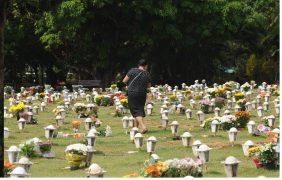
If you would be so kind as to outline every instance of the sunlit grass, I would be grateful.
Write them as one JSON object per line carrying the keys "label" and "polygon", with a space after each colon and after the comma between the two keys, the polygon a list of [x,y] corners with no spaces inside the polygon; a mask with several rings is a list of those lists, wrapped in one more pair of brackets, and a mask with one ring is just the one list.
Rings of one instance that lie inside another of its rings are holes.
{"label": "sunlit grass", "polygon": [[[193,119],[189,120],[183,115],[173,114],[169,115],[170,122],[176,120],[180,123],[179,136],[187,129],[193,136],[193,140],[198,139],[214,149],[210,153],[210,161],[207,165],[207,171],[203,172],[205,177],[225,177],[223,166],[220,162],[230,155],[234,156],[241,161],[238,172],[239,177],[254,177],[258,176],[275,177],[279,176],[279,170],[274,171],[263,169],[257,169],[252,161],[246,157],[244,157],[241,145],[247,140],[251,140],[256,143],[265,141],[267,139],[260,137],[254,137],[248,134],[247,129],[240,129],[238,136],[238,142],[232,147],[228,139],[227,132],[221,130],[215,137],[211,132],[200,127],[195,115],[197,110],[193,108]],[[133,154],[128,154],[127,151],[137,151],[133,143],[129,142],[129,135],[126,135],[122,128],[121,117],[113,117],[114,107],[99,107],[99,119],[103,122],[102,126],[105,127],[107,125],[111,126],[113,133],[113,137],[98,137],[96,147],[97,152],[94,156],[93,163],[97,163],[108,172],[104,176],[113,177],[120,177],[137,171],[142,167],[144,162],[149,156],[146,152],[146,144],[145,143],[141,151]],[[56,138],[52,140],[54,144],[52,150],[56,155],[55,159],[34,158],[30,160],[34,163],[30,172],[32,177],[86,177],[85,170],[78,170],[72,171],[65,169],[68,165],[64,155],[64,151],[67,145],[80,142],[71,137],[63,139]],[[183,147],[181,141],[173,141],[169,127],[166,131],[159,128],[160,122],[160,116],[159,112],[160,102],[156,102],[153,115],[146,117],[146,123],[149,129],[149,133],[145,134],[145,139],[150,136],[154,136],[158,139],[156,153],[164,160],[171,158],[183,158],[188,156],[193,157],[192,151],[191,147],[187,148]],[[38,125],[27,125],[23,132],[19,132],[15,118],[9,119],[5,119],[5,126],[12,130],[10,138],[4,141],[5,149],[12,145],[18,145],[26,140],[37,137],[45,141],[44,132],[44,127],[51,124],[55,124],[54,115],[51,111],[59,104],[49,104],[46,112],[41,112],[36,117],[38,121]],[[67,114],[65,126],[56,130],[66,133],[72,133],[71,121],[77,118],[75,113],[71,111]],[[256,111],[251,111],[252,119],[258,124],[262,121],[257,116]],[[275,114],[272,96],[271,101],[271,109],[266,115]],[[79,131],[86,133],[83,123]],[[278,118],[276,118],[275,126],[279,125]],[[182,103],[187,107],[188,101]],[[8,102],[5,100],[5,106],[8,106]],[[5,151],[5,159],[7,159],[7,154]],[[214,115],[209,114],[206,118]]]}

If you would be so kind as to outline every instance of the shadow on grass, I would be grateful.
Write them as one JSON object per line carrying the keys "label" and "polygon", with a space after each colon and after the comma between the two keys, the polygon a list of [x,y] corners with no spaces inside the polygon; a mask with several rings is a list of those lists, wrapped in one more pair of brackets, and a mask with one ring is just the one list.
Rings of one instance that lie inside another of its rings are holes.
{"label": "shadow on grass", "polygon": [[221,175],[221,173],[217,171],[208,171],[209,174],[216,175]]}
{"label": "shadow on grass", "polygon": [[95,151],[94,153],[95,155],[106,156],[104,152],[100,151]]}

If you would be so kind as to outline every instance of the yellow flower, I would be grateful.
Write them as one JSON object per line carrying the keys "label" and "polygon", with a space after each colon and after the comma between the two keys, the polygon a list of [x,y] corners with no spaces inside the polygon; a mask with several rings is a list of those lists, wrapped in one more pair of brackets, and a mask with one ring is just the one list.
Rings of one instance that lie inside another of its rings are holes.
{"label": "yellow flower", "polygon": [[128,99],[126,98],[122,99],[119,101],[123,104],[127,104],[128,103]]}
{"label": "yellow flower", "polygon": [[224,94],[226,90],[226,88],[224,87],[222,88],[218,88],[215,90],[216,94]]}
{"label": "yellow flower", "polygon": [[163,171],[167,169],[167,165],[163,162],[157,162],[156,167],[159,171]]}
{"label": "yellow flower", "polygon": [[175,95],[171,95],[170,98],[171,101],[175,101],[176,100],[176,96]]}
{"label": "yellow flower", "polygon": [[94,98],[100,100],[103,98],[103,95],[98,95]]}
{"label": "yellow flower", "polygon": [[22,102],[21,102],[16,105],[12,105],[9,109],[9,111],[13,113],[14,112],[20,111],[24,109],[25,107],[24,103]]}
{"label": "yellow flower", "polygon": [[260,146],[257,146],[249,148],[249,153],[252,154],[253,154],[260,151],[261,149],[261,147]]}
{"label": "yellow flower", "polygon": [[233,96],[240,97],[244,97],[244,94],[239,92],[240,93],[237,93]]}

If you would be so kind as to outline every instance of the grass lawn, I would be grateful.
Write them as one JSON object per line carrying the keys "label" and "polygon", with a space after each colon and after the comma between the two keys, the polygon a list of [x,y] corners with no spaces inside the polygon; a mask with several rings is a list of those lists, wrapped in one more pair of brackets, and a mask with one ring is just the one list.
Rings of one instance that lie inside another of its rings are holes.
{"label": "grass lawn", "polygon": [[[169,121],[177,120],[180,124],[179,129],[179,136],[187,129],[192,135],[194,140],[198,139],[202,142],[213,148],[210,153],[210,162],[207,163],[208,168],[203,172],[204,177],[225,177],[224,167],[221,163],[225,158],[232,155],[241,161],[239,165],[238,174],[239,177],[255,177],[259,176],[274,177],[279,177],[279,171],[275,170],[257,169],[252,161],[243,155],[242,145],[246,140],[251,140],[256,143],[266,141],[266,139],[261,137],[254,137],[248,134],[247,129],[240,129],[237,141],[233,147],[229,142],[227,132],[221,130],[217,136],[213,136],[210,130],[201,128],[200,124],[196,118],[196,113],[199,109],[193,109],[193,119],[187,120],[185,115],[169,114]],[[144,161],[148,159],[149,155],[146,151],[146,142],[139,152],[131,154],[126,153],[129,151],[137,151],[134,144],[129,141],[129,135],[126,135],[122,127],[121,117],[113,117],[114,107],[100,107],[98,112],[99,118],[103,123],[102,126],[109,125],[112,129],[113,133],[113,137],[98,137],[96,143],[96,152],[91,162],[98,164],[107,171],[105,177],[121,177],[128,174],[139,171],[143,166]],[[31,169],[31,177],[87,177],[84,169],[72,171],[64,168],[69,165],[65,159],[64,151],[67,145],[80,142],[72,137],[69,138],[56,138],[51,141],[54,143],[52,150],[56,155],[55,159],[36,158],[30,159],[34,164]],[[170,129],[165,130],[159,129],[160,121],[160,116],[159,112],[160,106],[160,102],[156,100],[152,116],[146,116],[146,123],[150,133],[144,135],[145,140],[150,136],[155,136],[158,140],[156,149],[156,153],[164,160],[174,158],[194,157],[192,151],[191,147],[185,148],[180,141],[173,141]],[[15,118],[9,119],[5,119],[4,124],[11,130],[10,137],[4,141],[5,151],[12,145],[18,145],[31,138],[37,137],[44,141],[47,139],[44,136],[44,127],[51,124],[55,125],[54,115],[52,111],[58,104],[48,104],[46,112],[40,112],[35,117],[38,121],[38,125],[27,125],[23,132],[19,131]],[[66,133],[72,133],[71,121],[77,119],[77,115],[71,110],[67,115],[65,126],[56,130]],[[263,121],[257,115],[256,111],[251,111],[252,119],[258,124]],[[271,109],[266,115],[275,114],[274,106],[272,102],[275,97],[271,97],[270,104]],[[279,117],[276,116],[275,128],[279,125]],[[84,124],[81,124],[80,132],[86,132],[84,128]],[[182,104],[188,107],[188,102],[187,100]],[[5,106],[9,107],[8,101],[5,101]],[[208,114],[206,118],[213,116],[213,114]],[[5,160],[8,159],[6,151],[5,153]],[[39,104],[39,101],[35,103]]]}

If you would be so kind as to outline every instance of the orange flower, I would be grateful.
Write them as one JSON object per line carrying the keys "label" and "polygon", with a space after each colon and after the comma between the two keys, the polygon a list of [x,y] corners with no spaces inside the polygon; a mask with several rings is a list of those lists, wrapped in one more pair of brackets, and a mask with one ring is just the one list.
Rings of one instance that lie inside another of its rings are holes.
{"label": "orange flower", "polygon": [[270,131],[268,132],[269,138],[267,138],[267,142],[277,142],[278,140],[278,134],[274,133]]}
{"label": "orange flower", "polygon": [[15,165],[8,162],[9,161],[4,160],[4,169],[14,169],[15,167]]}
{"label": "orange flower", "polygon": [[158,177],[162,174],[160,172],[156,167],[156,166],[151,165],[150,167],[149,165],[145,171],[145,173],[152,177]]}
{"label": "orange flower", "polygon": [[159,171],[164,171],[162,170],[166,169],[166,164],[162,162],[157,162],[156,167]]}
{"label": "orange flower", "polygon": [[84,136],[80,133],[76,133],[72,136],[76,139],[80,139]]}
{"label": "orange flower", "polygon": [[238,119],[238,117],[243,117],[250,118],[250,114],[248,112],[244,111],[239,111],[235,113],[235,115]]}
{"label": "orange flower", "polygon": [[79,127],[81,123],[82,122],[78,120],[74,120],[73,122],[72,120],[72,126],[75,128],[79,128]]}

